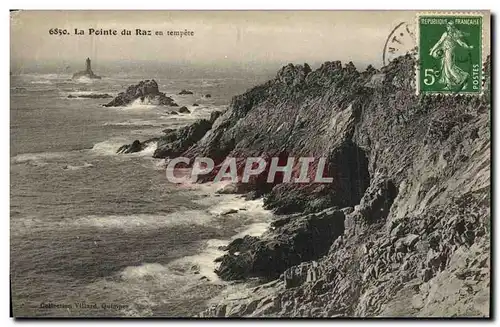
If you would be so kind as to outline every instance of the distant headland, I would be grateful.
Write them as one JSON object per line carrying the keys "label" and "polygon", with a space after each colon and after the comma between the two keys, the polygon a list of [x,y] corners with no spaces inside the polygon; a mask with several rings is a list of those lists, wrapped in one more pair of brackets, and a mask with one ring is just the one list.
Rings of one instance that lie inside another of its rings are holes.
{"label": "distant headland", "polygon": [[86,69],[82,71],[75,73],[72,78],[75,79],[82,77],[85,77],[93,79],[101,79],[101,77],[94,74],[94,73],[91,68],[91,62],[90,58],[87,58],[86,61]]}

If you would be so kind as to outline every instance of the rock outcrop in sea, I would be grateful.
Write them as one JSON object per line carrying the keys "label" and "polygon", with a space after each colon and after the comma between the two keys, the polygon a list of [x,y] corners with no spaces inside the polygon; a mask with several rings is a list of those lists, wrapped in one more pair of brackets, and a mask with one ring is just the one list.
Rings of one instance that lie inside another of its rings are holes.
{"label": "rock outcrop in sea", "polygon": [[137,100],[138,100],[143,104],[161,105],[168,106],[178,106],[172,98],[165,95],[165,93],[159,91],[157,82],[153,79],[154,80],[148,80],[142,81],[135,85],[132,85],[127,88],[125,92],[120,92],[111,102],[103,105],[107,107],[126,106]]}
{"label": "rock outcrop in sea", "polygon": [[[314,71],[307,65],[287,65],[271,80],[233,98],[229,108],[211,123],[194,124],[176,132],[169,131],[154,153],[156,157],[182,156],[189,157],[203,156],[214,159],[218,169],[226,157],[326,157],[328,175],[333,177],[332,184],[314,184],[266,183],[257,175],[249,184],[235,185],[234,190],[251,198],[263,197],[265,206],[281,216],[262,237],[247,236],[233,240],[225,249],[225,254],[217,260],[216,272],[222,280],[242,281],[259,278],[262,285],[240,289],[237,296],[212,302],[200,317],[398,317],[489,316],[490,300],[491,193],[490,62],[485,63],[485,91],[483,96],[415,95],[415,59],[409,55],[396,59],[380,70],[370,67],[361,72],[351,63],[327,62]],[[202,177],[200,181],[210,180],[217,171]],[[176,133],[170,142],[169,133]],[[238,161],[241,170],[244,161]]]}
{"label": "rock outcrop in sea", "polygon": [[189,90],[184,89],[180,91],[179,94],[180,95],[192,95],[193,93],[193,92]]}
{"label": "rock outcrop in sea", "polygon": [[87,58],[86,61],[86,69],[82,71],[73,74],[72,79],[77,79],[83,77],[89,78],[92,79],[101,79],[101,76],[97,76],[92,70],[91,66],[91,62],[90,58]]}
{"label": "rock outcrop in sea", "polygon": [[67,98],[84,98],[97,99],[112,98],[112,96],[106,93],[102,94],[98,93],[91,93],[93,94],[88,94],[74,95],[70,94]]}
{"label": "rock outcrop in sea", "polygon": [[183,106],[179,108],[178,111],[180,113],[187,113],[187,114],[191,113],[189,109],[185,106]]}
{"label": "rock outcrop in sea", "polygon": [[157,143],[157,148],[152,157],[158,158],[173,157],[181,154],[198,141],[210,130],[214,121],[219,117],[221,113],[217,111],[211,113],[210,119],[201,119],[190,125],[182,127],[178,129],[165,129],[163,136],[152,138],[142,142],[137,140],[130,144],[126,144],[120,147],[116,152],[120,154],[139,152],[143,150],[149,145],[153,143]]}

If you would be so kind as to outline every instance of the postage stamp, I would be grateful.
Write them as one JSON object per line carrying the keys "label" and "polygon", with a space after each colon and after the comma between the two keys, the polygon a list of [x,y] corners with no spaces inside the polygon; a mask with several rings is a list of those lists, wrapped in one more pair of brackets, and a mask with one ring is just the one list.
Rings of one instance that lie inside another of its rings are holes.
{"label": "postage stamp", "polygon": [[438,13],[426,13],[417,15],[418,56],[419,56],[417,71],[417,93],[432,94],[482,94],[482,68],[483,64],[482,51],[483,18],[481,14],[456,13],[452,14]]}

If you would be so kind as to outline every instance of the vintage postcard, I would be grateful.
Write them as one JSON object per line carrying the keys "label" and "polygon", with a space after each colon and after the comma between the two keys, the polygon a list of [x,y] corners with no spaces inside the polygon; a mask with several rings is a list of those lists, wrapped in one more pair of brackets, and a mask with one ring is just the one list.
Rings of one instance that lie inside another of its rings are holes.
{"label": "vintage postcard", "polygon": [[490,11],[41,11],[17,10],[10,13],[10,279],[13,318],[49,317],[284,318],[444,318],[491,318],[491,84]]}

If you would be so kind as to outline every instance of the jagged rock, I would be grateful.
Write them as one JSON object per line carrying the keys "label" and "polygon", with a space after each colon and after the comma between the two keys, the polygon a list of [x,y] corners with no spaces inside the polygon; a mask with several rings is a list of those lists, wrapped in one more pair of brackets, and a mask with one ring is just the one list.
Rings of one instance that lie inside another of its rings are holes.
{"label": "jagged rock", "polygon": [[277,75],[277,79],[278,81],[290,86],[295,86],[299,85],[304,82],[306,77],[311,71],[310,67],[307,63],[303,65],[305,66],[289,64],[280,70]]}
{"label": "jagged rock", "polygon": [[286,270],[283,274],[286,289],[297,287],[307,282],[314,282],[319,279],[320,272],[318,270],[318,264],[315,260],[311,262],[307,262],[299,264],[301,265],[294,266]]}
{"label": "jagged rock", "polygon": [[410,234],[401,239],[401,240],[404,245],[409,248],[413,247],[415,245],[419,238],[419,236],[414,234]]}
{"label": "jagged rock", "polygon": [[387,217],[390,208],[397,194],[397,189],[392,180],[388,179],[383,173],[378,173],[371,183],[369,187],[365,192],[359,204],[357,211],[369,222],[373,222],[378,221]]}
{"label": "jagged rock", "polygon": [[[250,236],[246,235],[245,237],[235,239],[226,246],[222,247],[221,250],[226,251],[230,254],[234,254],[234,253],[246,251],[250,248],[252,244],[260,240],[259,239],[258,237]],[[223,257],[220,257],[216,259],[216,263],[217,262],[221,261]]]}
{"label": "jagged rock", "polygon": [[221,215],[224,216],[236,213],[239,211],[236,209],[229,209],[229,210],[222,212]]}
{"label": "jagged rock", "polygon": [[385,74],[383,73],[377,73],[379,74],[374,74],[371,78],[369,82],[365,84],[366,87],[373,88],[379,88],[383,87],[383,85],[385,78]]}
{"label": "jagged rock", "polygon": [[344,227],[344,215],[342,211],[336,210],[326,210],[320,213],[307,215],[293,218],[287,224],[281,225],[261,238],[247,236],[232,241],[227,248],[228,253],[216,260],[221,265],[214,271],[224,280],[235,280],[252,277],[277,278],[288,268],[301,263],[319,258],[327,252],[330,246],[337,237],[343,233]]}
{"label": "jagged rock", "polygon": [[347,208],[342,208],[341,211],[343,211],[345,215],[347,215],[353,212],[354,210],[354,208],[352,207],[345,207]]}
{"label": "jagged rock", "polygon": [[380,221],[386,218],[389,213],[389,210],[397,194],[397,190],[394,184],[384,173],[378,172],[365,192],[359,203],[352,212],[346,215],[346,232],[349,234],[355,234],[364,229],[367,224],[372,224]]}
{"label": "jagged rock", "polygon": [[222,114],[223,113],[219,111],[215,111],[211,113],[209,120],[212,123],[214,123],[218,117],[219,118]]}
{"label": "jagged rock", "polygon": [[154,80],[146,80],[138,83],[138,84],[129,86],[124,93],[122,92],[110,102],[104,105],[106,107],[125,106],[129,104],[138,99],[145,104],[161,105],[170,106],[175,106],[177,105],[172,98],[167,96],[163,93],[159,91],[157,82]]}
{"label": "jagged rock", "polygon": [[116,153],[121,154],[126,154],[130,153],[139,152],[143,150],[153,143],[157,143],[159,138],[152,138],[140,143],[139,139],[134,141],[130,144],[127,144],[123,145],[118,149]]}
{"label": "jagged rock", "polygon": [[183,106],[179,108],[178,111],[180,113],[189,113],[187,114],[191,113],[187,107],[185,106]]}
{"label": "jagged rock", "polygon": [[202,138],[212,127],[212,122],[204,119],[197,121],[191,125],[186,126],[162,136],[158,140],[158,145],[153,155],[156,158],[163,158],[180,155],[191,146]]}
{"label": "jagged rock", "polygon": [[143,150],[144,149],[144,145],[138,140],[135,140],[132,144],[128,145],[124,145],[120,147],[117,151],[117,153],[122,154],[126,154],[130,153],[139,152]]}
{"label": "jagged rock", "polygon": [[[176,130],[168,129],[163,130],[165,135],[157,138],[153,138],[145,141],[143,143],[157,142],[157,148],[152,157],[159,158],[163,158],[181,155],[181,154],[187,150],[194,144],[203,138],[207,132],[211,129],[212,125],[222,113],[219,111],[215,111],[211,113],[209,120],[203,119],[197,121],[191,125],[182,127]],[[171,111],[170,115],[178,115],[176,111]]]}
{"label": "jagged rock", "polygon": [[183,90],[179,92],[179,95],[189,95],[193,94],[193,92],[188,90],[183,89]]}
{"label": "jagged rock", "polygon": [[192,107],[193,106],[199,106],[199,104],[197,103],[193,103]]}

